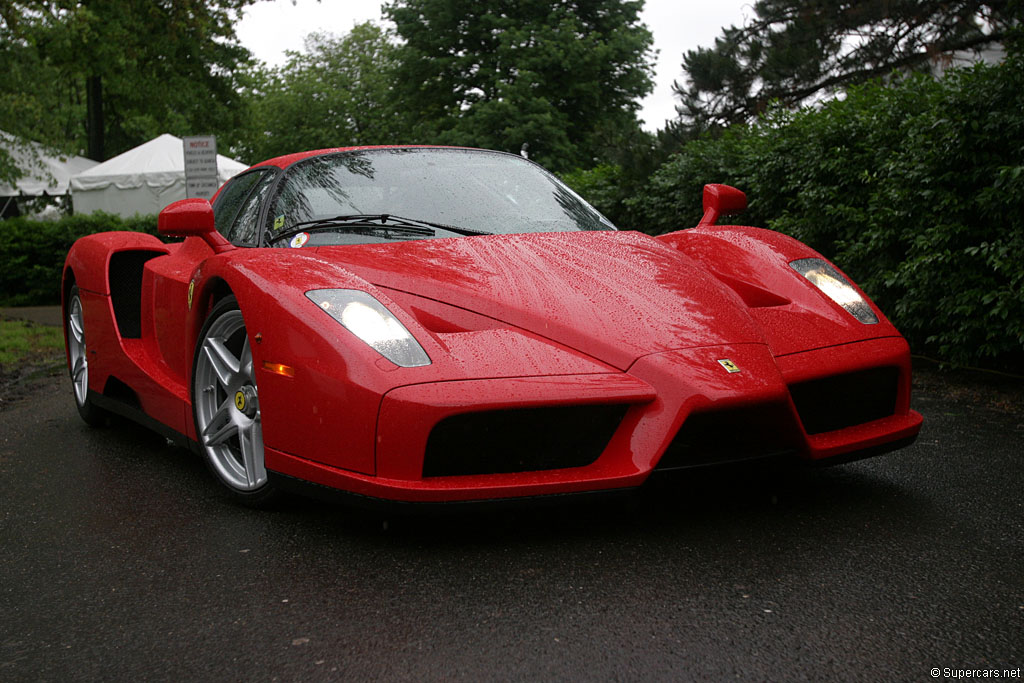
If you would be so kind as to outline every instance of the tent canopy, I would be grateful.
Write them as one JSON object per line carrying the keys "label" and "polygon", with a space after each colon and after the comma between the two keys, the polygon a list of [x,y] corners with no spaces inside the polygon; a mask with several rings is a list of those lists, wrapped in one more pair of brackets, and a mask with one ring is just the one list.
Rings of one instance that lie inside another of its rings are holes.
{"label": "tent canopy", "polygon": [[96,166],[98,162],[79,156],[61,156],[39,143],[21,140],[6,132],[0,130],[0,144],[23,174],[12,186],[0,182],[0,197],[22,196],[59,195],[67,194],[72,176],[76,175]]}
{"label": "tent canopy", "polygon": [[[73,206],[75,213],[88,213],[100,210],[127,217],[137,214],[157,213],[172,202],[186,197],[185,184],[183,140],[168,133],[158,137],[74,176],[71,181]],[[217,154],[218,180],[222,183],[248,167],[245,164]]]}

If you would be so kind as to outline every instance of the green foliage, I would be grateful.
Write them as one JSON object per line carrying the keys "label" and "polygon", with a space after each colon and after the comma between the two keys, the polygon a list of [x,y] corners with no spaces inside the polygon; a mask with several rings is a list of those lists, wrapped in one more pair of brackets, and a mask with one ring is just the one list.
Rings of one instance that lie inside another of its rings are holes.
{"label": "green foliage", "polygon": [[248,94],[252,115],[249,132],[239,145],[239,152],[245,157],[255,161],[304,150],[344,146],[403,143],[405,130],[401,107],[396,107],[391,93],[396,63],[396,48],[388,32],[370,22],[356,25],[350,33],[340,38],[326,34],[312,34],[307,37],[304,53],[289,53],[288,63],[280,69],[254,72]]}
{"label": "green foliage", "polygon": [[[90,132],[105,141],[103,158],[111,157],[162,133],[185,134],[211,133],[228,136],[245,118],[245,109],[238,93],[237,73],[249,60],[249,52],[239,45],[234,34],[234,21],[241,9],[255,0],[182,0],[168,3],[143,0],[17,0],[0,3],[0,70],[6,75],[0,82],[0,129],[77,154],[85,153]],[[96,130],[90,131],[86,120],[89,101],[86,84],[92,79],[103,105],[94,107]]]}
{"label": "green foliage", "polygon": [[608,145],[637,127],[638,100],[652,88],[650,58],[651,34],[638,18],[642,2],[615,0],[395,0],[384,7],[402,39],[395,91],[411,118],[411,136],[418,142],[467,145],[517,152],[527,142],[531,158],[557,172],[590,167]]}
{"label": "green foliage", "polygon": [[104,231],[129,230],[156,234],[156,216],[138,216],[128,219],[105,213],[69,216],[56,221],[45,221],[15,218],[0,222],[0,261],[6,265],[0,271],[0,306],[50,305],[59,303],[61,274],[65,257],[73,242],[80,237]]}
{"label": "green foliage", "polygon": [[1024,60],[1014,57],[997,67],[985,66],[949,71],[942,80],[918,76],[892,86],[869,84],[852,89],[845,100],[795,112],[776,107],[752,126],[731,128],[718,138],[705,137],[689,144],[653,175],[647,189],[628,203],[652,233],[693,226],[700,218],[700,190],[705,183],[721,182],[738,186],[749,194],[750,208],[742,222],[772,228],[798,237],[834,260],[877,301],[919,352],[933,353],[958,364],[981,363],[1024,367],[1024,173],[1019,150],[1024,149]]}
{"label": "green foliage", "polygon": [[887,75],[894,70],[931,70],[943,57],[1004,43],[1019,23],[1021,9],[1011,0],[858,0],[758,0],[753,3],[753,15],[744,26],[724,29],[713,48],[701,48],[685,53],[682,66],[687,78],[686,86],[673,85],[680,100],[679,111],[684,121],[700,131],[750,120],[776,100],[793,107],[820,94],[835,93],[851,85]]}
{"label": "green foliage", "polygon": [[583,197],[593,206],[606,216],[610,218],[622,214],[624,209],[622,205],[623,198],[619,190],[624,172],[621,166],[602,164],[588,170],[580,170],[561,174],[561,180]]}

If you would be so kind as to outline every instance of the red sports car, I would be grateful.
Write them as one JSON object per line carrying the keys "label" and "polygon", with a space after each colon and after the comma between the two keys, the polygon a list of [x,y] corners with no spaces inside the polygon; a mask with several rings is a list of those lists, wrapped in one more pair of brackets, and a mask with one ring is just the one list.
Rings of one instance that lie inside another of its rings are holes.
{"label": "red sports car", "polygon": [[736,188],[710,184],[704,191],[705,216],[697,227],[655,237],[619,229],[548,172],[520,156],[483,150],[427,147],[333,149],[285,156],[256,165],[223,185],[212,203],[192,198],[169,205],[158,217],[161,234],[186,238],[170,245],[145,234],[113,231],[78,239],[67,256],[62,285],[68,360],[76,405],[85,422],[96,425],[112,412],[131,417],[202,454],[219,481],[238,499],[258,505],[300,482],[385,501],[431,502],[516,498],[639,487],[653,472],[767,458],[836,463],[906,446],[917,436],[923,418],[910,408],[910,354],[905,340],[869,299],[836,266],[797,240],[764,229],[716,225],[718,215],[741,212],[747,200]]}

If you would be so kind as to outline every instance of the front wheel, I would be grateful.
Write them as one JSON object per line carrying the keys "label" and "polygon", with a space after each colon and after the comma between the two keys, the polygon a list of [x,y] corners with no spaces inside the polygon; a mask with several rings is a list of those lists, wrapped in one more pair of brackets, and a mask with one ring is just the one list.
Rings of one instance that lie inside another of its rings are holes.
{"label": "front wheel", "polygon": [[235,499],[253,506],[262,506],[276,498],[278,493],[269,480],[265,466],[261,414],[252,354],[242,314],[234,297],[227,297],[216,305],[205,322],[194,356],[192,385],[192,403],[197,436],[209,467],[215,476],[230,492]]}

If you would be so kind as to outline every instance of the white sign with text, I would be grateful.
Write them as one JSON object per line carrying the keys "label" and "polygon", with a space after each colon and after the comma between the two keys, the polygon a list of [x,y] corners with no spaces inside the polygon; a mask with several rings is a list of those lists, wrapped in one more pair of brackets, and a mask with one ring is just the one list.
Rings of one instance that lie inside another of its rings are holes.
{"label": "white sign with text", "polygon": [[215,136],[192,136],[183,138],[184,158],[184,166],[186,185],[186,197],[191,198],[201,198],[210,199],[219,187],[217,168],[217,153]]}

